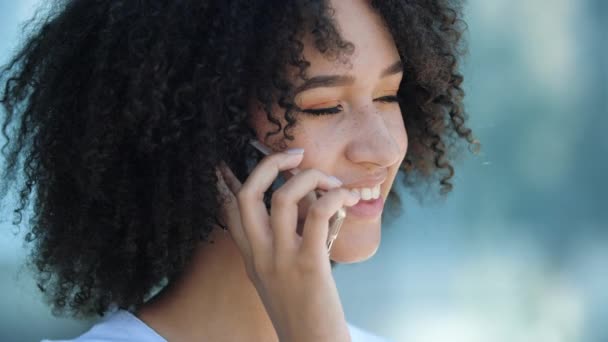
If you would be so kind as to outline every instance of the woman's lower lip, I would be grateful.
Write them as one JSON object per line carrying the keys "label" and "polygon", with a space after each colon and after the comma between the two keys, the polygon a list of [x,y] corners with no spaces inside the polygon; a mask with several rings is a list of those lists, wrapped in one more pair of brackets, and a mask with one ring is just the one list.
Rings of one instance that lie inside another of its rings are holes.
{"label": "woman's lower lip", "polygon": [[365,201],[361,200],[355,205],[347,208],[347,218],[349,214],[360,218],[374,218],[381,214],[383,210],[384,202],[383,198],[381,195],[378,199]]}

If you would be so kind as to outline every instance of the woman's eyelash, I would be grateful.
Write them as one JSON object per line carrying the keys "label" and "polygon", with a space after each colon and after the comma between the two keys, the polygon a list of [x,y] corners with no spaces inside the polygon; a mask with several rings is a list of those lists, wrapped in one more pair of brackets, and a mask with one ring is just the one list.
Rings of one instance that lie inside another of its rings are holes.
{"label": "woman's eyelash", "polygon": [[[327,108],[313,109],[302,110],[302,112],[314,115],[325,115],[336,114],[342,111],[342,105],[337,105],[339,106]],[[397,96],[391,95],[389,96],[384,96],[376,99],[376,101],[385,102],[398,102],[399,100]]]}
{"label": "woman's eyelash", "polygon": [[383,102],[398,102],[399,100],[400,99],[396,96],[392,95],[388,96],[386,96],[376,99],[377,100]]}
{"label": "woman's eyelash", "polygon": [[335,107],[316,109],[312,109],[302,110],[302,112],[315,115],[323,115],[336,114],[342,111],[342,107],[343,106],[339,105]]}

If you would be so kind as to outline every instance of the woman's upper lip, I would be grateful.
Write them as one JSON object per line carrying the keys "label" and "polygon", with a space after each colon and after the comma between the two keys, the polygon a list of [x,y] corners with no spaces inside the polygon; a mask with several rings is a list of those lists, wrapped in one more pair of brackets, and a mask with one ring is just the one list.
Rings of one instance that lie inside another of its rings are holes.
{"label": "woman's upper lip", "polygon": [[386,179],[388,171],[384,170],[373,175],[365,177],[359,178],[349,182],[345,182],[344,187],[351,189],[356,188],[372,188],[377,185],[383,183]]}
{"label": "woman's upper lip", "polygon": [[[373,175],[356,179],[353,181],[347,182],[343,182],[345,188],[351,189],[358,188],[372,188],[377,185],[383,183],[386,179],[388,171],[384,170]],[[294,175],[298,174],[301,170],[297,168],[294,168],[287,171]]]}

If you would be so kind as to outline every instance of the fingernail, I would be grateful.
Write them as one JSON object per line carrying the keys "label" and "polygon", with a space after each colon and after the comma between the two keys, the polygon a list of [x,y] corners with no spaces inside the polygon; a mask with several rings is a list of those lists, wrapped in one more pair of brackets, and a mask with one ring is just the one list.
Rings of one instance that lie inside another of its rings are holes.
{"label": "fingernail", "polygon": [[336,186],[340,186],[344,183],[343,182],[339,180],[339,179],[334,176],[329,176],[329,178],[332,184],[334,184]]}
{"label": "fingernail", "polygon": [[304,153],[304,149],[302,148],[291,148],[286,150],[286,153],[291,154],[302,154]]}

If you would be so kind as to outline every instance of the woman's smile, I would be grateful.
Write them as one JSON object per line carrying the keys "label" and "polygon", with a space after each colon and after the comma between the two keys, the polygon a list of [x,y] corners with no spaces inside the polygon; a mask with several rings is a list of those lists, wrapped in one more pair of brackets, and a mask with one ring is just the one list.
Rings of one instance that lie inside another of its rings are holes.
{"label": "woman's smile", "polygon": [[356,205],[347,208],[347,217],[351,217],[355,219],[376,219],[382,213],[384,205],[384,200],[381,196],[377,198],[369,200],[360,200]]}

